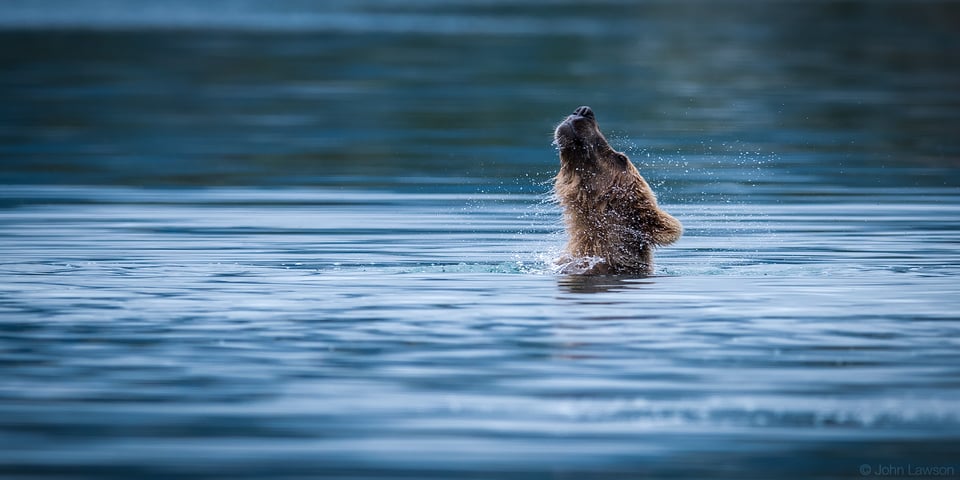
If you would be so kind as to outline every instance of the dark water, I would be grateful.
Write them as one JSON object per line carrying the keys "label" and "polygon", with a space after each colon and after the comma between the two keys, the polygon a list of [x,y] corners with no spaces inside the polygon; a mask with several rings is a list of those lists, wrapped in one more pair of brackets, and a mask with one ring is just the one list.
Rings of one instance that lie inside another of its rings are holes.
{"label": "dark water", "polygon": [[[482,2],[46,1],[0,3],[0,477],[9,478],[909,478],[960,477],[960,4],[943,2]],[[549,201],[549,183],[558,163],[549,138],[555,124],[582,103],[592,106],[613,144],[630,155],[687,232],[678,244],[659,251],[656,276],[644,278],[562,276],[550,268],[563,244],[559,210]]]}

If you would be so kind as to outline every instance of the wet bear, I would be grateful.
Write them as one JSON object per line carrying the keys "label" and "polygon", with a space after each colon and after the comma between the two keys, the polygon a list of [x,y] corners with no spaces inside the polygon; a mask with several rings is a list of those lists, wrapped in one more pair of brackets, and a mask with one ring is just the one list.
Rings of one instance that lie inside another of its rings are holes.
{"label": "wet bear", "polygon": [[564,218],[569,239],[564,256],[556,262],[564,273],[601,274],[650,274],[653,270],[653,247],[668,245],[679,239],[682,233],[682,227],[679,221],[659,208],[653,191],[626,155],[611,148],[599,128],[593,110],[586,106],[581,106],[556,127],[555,140],[560,156],[560,170],[555,180],[554,193],[564,212]]}

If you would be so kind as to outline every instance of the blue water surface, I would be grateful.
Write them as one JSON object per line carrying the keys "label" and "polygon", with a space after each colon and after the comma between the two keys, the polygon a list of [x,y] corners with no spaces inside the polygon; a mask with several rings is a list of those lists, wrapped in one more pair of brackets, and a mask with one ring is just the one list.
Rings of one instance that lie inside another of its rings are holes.
{"label": "blue water surface", "polygon": [[[452,478],[883,478],[960,475],[960,136],[960,54],[959,7],[951,2],[506,2],[375,1],[310,3],[251,1],[180,2],[40,0],[0,4],[0,476],[7,478]],[[558,159],[550,141],[554,125],[583,103],[591,105],[613,146],[628,153],[686,232],[677,244],[659,250],[653,277],[561,276],[552,265],[565,244],[560,211],[549,194]]]}

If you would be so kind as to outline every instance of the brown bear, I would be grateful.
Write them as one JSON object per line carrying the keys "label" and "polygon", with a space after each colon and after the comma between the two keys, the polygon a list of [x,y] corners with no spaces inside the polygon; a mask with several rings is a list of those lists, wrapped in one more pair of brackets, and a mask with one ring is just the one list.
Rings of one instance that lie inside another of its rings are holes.
{"label": "brown bear", "polygon": [[653,191],[626,155],[613,149],[600,131],[593,110],[582,105],[555,128],[555,142],[559,150],[560,170],[555,179],[554,194],[564,210],[564,218],[569,239],[564,256],[556,261],[563,273],[598,274],[634,274],[647,275],[653,273],[653,247],[672,244],[682,235],[682,227],[679,221],[659,208]]}

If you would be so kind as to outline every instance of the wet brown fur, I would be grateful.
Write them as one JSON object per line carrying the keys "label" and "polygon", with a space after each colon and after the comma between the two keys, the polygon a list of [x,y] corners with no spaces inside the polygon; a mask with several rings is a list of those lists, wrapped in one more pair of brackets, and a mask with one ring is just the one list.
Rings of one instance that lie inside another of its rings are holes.
{"label": "wet brown fur", "polygon": [[600,131],[592,110],[588,107],[580,107],[555,129],[555,140],[560,152],[560,170],[555,179],[554,194],[564,210],[564,217],[569,238],[565,257],[557,262],[566,265],[565,271],[588,274],[651,274],[653,269],[653,247],[672,244],[682,236],[682,227],[679,221],[659,208],[655,194],[626,155],[612,149]]}

